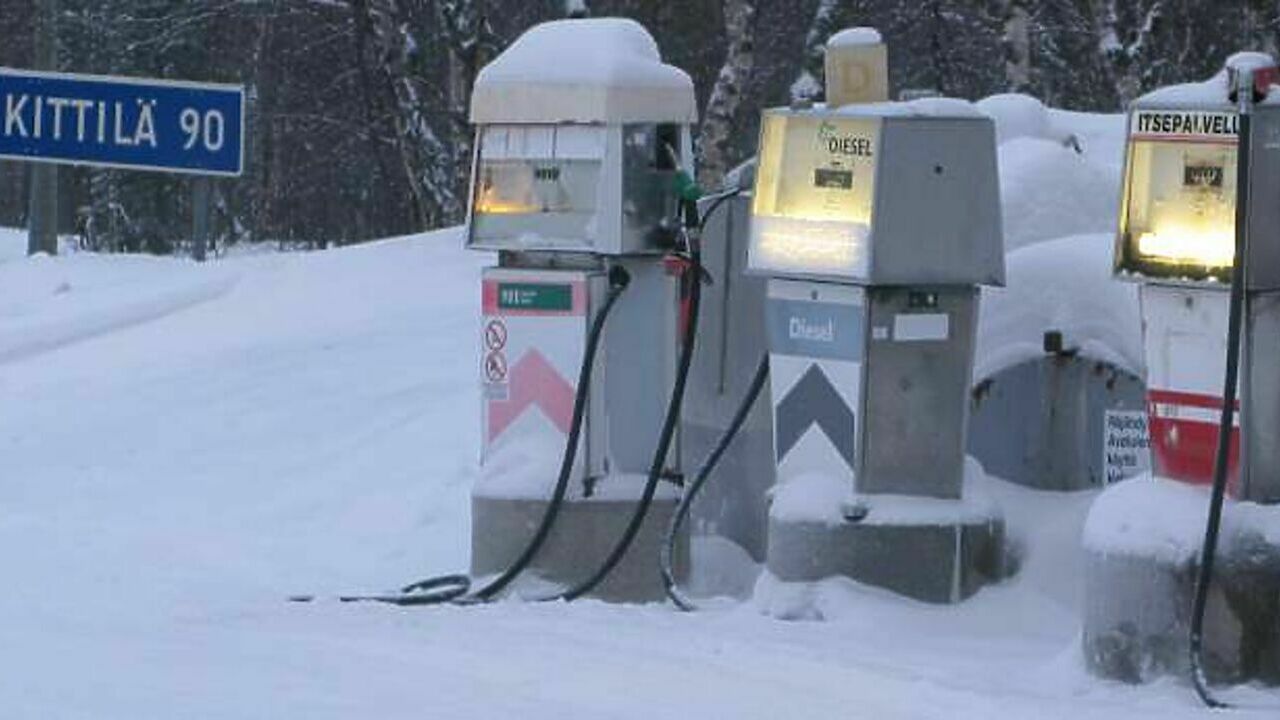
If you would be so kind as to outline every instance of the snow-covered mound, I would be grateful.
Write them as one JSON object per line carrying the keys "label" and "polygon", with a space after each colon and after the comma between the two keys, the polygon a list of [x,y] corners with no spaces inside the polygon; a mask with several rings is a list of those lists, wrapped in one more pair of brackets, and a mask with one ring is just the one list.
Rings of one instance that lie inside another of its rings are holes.
{"label": "snow-covered mound", "polygon": [[1067,237],[1028,246],[1007,255],[1007,287],[983,289],[973,378],[980,380],[1023,361],[1043,355],[1043,334],[1051,329],[1062,332],[1066,347],[1074,347],[1087,357],[1109,362],[1140,376],[1143,363],[1137,285],[1112,278],[1112,238],[1111,234]]}
{"label": "snow-covered mound", "polygon": [[1001,144],[1019,138],[1030,138],[1056,141],[1060,143],[1066,142],[1070,135],[1053,126],[1050,119],[1048,108],[1038,99],[1027,95],[1010,93],[990,96],[975,103],[977,109],[994,120],[996,128],[997,142]]}
{"label": "snow-covered mound", "polygon": [[216,265],[200,266],[146,256],[110,256],[81,253],[61,258],[38,256],[26,261],[0,264],[0,363],[164,316],[213,298],[227,291],[235,282],[235,273]]}
{"label": "snow-covered mound", "polygon": [[1123,116],[1098,116],[1047,109],[1038,99],[1023,95],[996,95],[977,102],[975,107],[994,119],[999,145],[999,165],[1006,252],[1037,242],[1072,235],[1113,231],[1116,223],[1123,152]]}
{"label": "snow-covered mound", "polygon": [[1032,137],[1019,137],[999,146],[999,167],[1006,252],[1012,251],[1035,243],[1062,237],[1090,233],[1114,232],[1116,226],[1120,178],[1118,170],[1094,162],[1091,158],[1057,142]]}
{"label": "snow-covered mound", "polygon": [[[1110,487],[1098,497],[1091,507],[1084,530],[1084,546],[1093,552],[1152,558],[1164,563],[1179,565],[1193,561],[1201,550],[1209,505],[1209,489],[1144,474]],[[1228,500],[1224,506],[1221,545],[1230,548],[1235,539],[1245,534],[1255,535],[1273,545],[1280,544],[1280,507]]]}

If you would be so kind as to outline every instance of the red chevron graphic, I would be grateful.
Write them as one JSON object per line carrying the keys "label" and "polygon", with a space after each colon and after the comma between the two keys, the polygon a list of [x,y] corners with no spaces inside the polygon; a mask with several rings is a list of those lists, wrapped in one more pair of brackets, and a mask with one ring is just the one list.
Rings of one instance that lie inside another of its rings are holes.
{"label": "red chevron graphic", "polygon": [[509,394],[507,400],[490,400],[488,415],[488,442],[492,442],[508,428],[512,422],[532,406],[538,407],[549,420],[563,433],[568,433],[571,422],[575,390],[546,359],[540,352],[530,349],[514,364],[509,373]]}

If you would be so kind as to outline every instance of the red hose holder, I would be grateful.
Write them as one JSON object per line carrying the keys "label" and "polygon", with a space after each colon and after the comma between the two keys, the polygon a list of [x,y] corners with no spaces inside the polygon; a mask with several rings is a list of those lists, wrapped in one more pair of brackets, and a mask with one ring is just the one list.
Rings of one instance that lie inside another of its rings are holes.
{"label": "red hose holder", "polygon": [[679,298],[678,339],[682,340],[685,336],[686,329],[690,319],[690,292],[693,275],[693,263],[686,257],[675,255],[669,255],[663,258],[664,269],[668,275],[679,279]]}

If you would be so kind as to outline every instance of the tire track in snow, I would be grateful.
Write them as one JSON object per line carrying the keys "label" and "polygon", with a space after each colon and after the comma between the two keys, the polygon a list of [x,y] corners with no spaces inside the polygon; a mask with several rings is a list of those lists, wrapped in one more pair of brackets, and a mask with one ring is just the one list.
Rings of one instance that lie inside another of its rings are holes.
{"label": "tire track in snow", "polygon": [[6,327],[0,325],[0,365],[22,360],[107,334],[155,321],[224,296],[238,283],[239,275],[227,273],[194,283],[166,288],[160,291],[103,308],[77,313],[72,317],[60,318],[46,322],[23,323]]}

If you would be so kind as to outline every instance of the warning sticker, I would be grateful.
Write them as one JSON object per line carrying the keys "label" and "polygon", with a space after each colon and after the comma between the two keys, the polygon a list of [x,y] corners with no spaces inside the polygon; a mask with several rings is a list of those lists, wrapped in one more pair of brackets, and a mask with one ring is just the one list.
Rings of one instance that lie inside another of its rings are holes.
{"label": "warning sticker", "polygon": [[1103,452],[1104,482],[1110,484],[1149,470],[1151,462],[1147,411],[1115,410],[1106,410],[1104,415]]}

